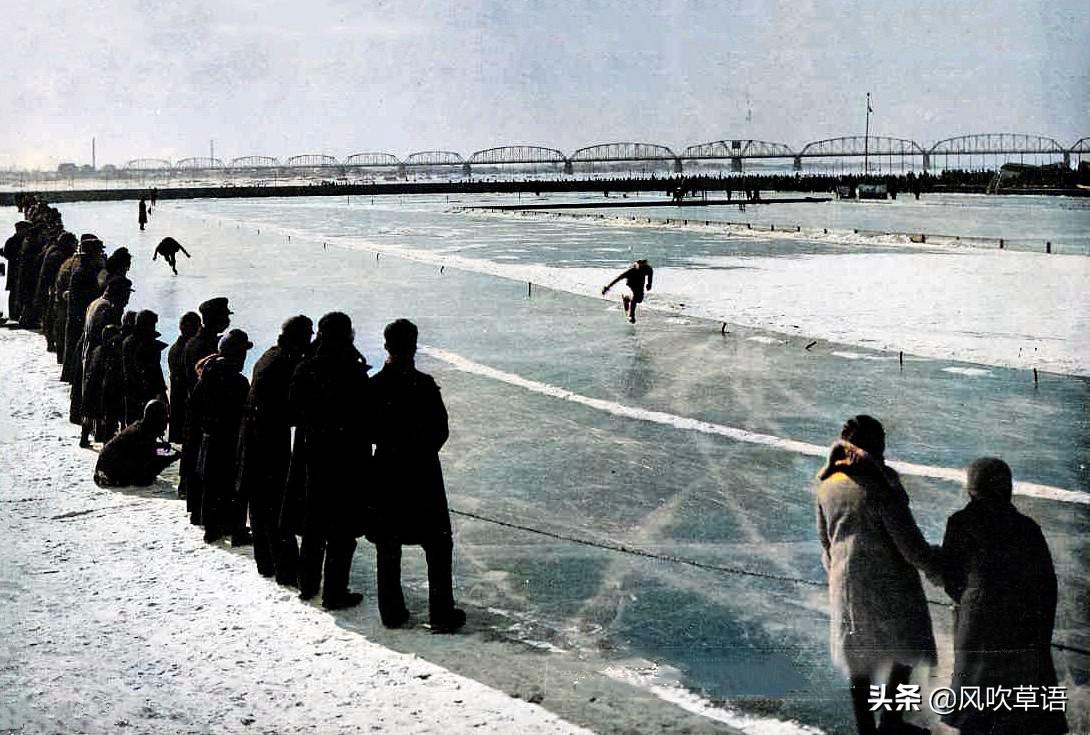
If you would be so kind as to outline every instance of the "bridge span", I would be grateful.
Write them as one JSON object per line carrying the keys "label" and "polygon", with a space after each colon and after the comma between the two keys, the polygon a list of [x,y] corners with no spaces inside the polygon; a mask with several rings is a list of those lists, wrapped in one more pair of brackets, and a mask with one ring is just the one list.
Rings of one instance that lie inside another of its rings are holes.
{"label": "bridge span", "polygon": [[609,171],[660,171],[675,174],[723,165],[729,173],[744,173],[749,166],[781,163],[783,171],[824,170],[889,172],[926,171],[934,169],[987,170],[1005,162],[1079,164],[1090,154],[1090,135],[1069,146],[1052,137],[1023,133],[977,133],[944,138],[927,147],[907,138],[877,135],[851,135],[812,141],[797,149],[786,143],[749,138],[725,138],[688,146],[679,152],[666,145],[643,142],[606,142],[581,147],[568,154],[556,147],[526,144],[495,146],[464,155],[447,149],[412,152],[403,158],[393,153],[377,151],[354,153],[341,160],[330,154],[298,154],[283,160],[267,155],[247,155],[224,161],[202,157],[184,158],[174,162],[158,158],[137,158],[126,163],[120,171],[127,177],[149,179],[188,176],[296,177],[315,176],[337,179],[368,172],[388,177],[445,172],[471,178],[476,173],[501,172],[529,166],[532,172],[566,176],[595,171],[598,165]]}

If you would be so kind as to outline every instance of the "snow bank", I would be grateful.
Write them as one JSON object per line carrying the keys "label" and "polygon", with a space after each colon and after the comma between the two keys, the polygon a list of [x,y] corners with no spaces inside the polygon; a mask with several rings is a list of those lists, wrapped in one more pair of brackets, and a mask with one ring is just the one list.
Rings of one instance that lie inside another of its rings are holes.
{"label": "snow bank", "polygon": [[38,335],[0,329],[0,599],[4,611],[0,622],[0,731],[296,733],[384,732],[567,733],[587,732],[538,707],[409,655],[394,652],[342,627],[353,620],[376,617],[371,607],[331,615],[257,575],[250,557],[204,544],[167,484],[141,491],[102,491],[90,481],[95,455],[76,448],[76,428],[66,421],[67,387],[55,380],[57,366]]}

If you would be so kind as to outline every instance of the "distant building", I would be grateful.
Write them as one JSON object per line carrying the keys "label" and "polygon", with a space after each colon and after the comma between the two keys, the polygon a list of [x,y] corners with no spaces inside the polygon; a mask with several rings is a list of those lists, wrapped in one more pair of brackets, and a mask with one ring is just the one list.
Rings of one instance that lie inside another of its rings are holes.
{"label": "distant building", "polygon": [[58,174],[65,176],[74,176],[80,172],[76,164],[68,162],[59,164],[57,170]]}

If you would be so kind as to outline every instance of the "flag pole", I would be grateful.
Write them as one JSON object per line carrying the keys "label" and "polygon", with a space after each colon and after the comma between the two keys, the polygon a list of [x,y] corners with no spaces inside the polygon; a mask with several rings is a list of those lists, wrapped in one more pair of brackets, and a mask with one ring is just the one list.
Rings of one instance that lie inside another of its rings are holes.
{"label": "flag pole", "polygon": [[870,97],[870,93],[866,92],[866,121],[865,130],[864,153],[864,174],[866,175],[869,171],[868,155],[869,151],[869,119],[871,112]]}

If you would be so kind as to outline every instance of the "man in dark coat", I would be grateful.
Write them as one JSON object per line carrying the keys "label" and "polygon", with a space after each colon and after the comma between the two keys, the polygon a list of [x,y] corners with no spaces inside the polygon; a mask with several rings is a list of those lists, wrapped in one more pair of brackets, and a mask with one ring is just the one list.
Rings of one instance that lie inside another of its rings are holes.
{"label": "man in dark coat", "polygon": [[13,320],[18,318],[18,312],[19,287],[18,278],[24,241],[31,227],[31,223],[24,220],[15,223],[15,233],[6,240],[2,253],[7,262],[6,269],[5,289],[9,292],[8,297],[8,317]]}
{"label": "man in dark coat", "polygon": [[[962,689],[976,687],[982,692],[1001,687],[1016,691],[1016,687],[1057,687],[1057,678],[1050,651],[1057,601],[1057,583],[1050,551],[1037,523],[1017,511],[1011,502],[1012,478],[1010,467],[1000,459],[988,457],[973,461],[967,472],[968,505],[949,518],[943,545],[946,590],[955,603],[955,657],[951,688],[959,693],[958,702],[966,702]],[[964,735],[1060,735],[1069,731],[1063,712],[1036,707],[1029,709],[988,707],[982,696],[978,707],[963,707],[941,718]]]}
{"label": "man in dark coat", "polygon": [[102,293],[98,283],[98,274],[104,268],[103,248],[102,241],[95,239],[88,239],[80,243],[80,252],[71,274],[67,290],[66,320],[64,362],[61,377],[64,382],[73,383],[81,367],[82,353],[79,343],[86,320],[87,306]]}
{"label": "man in dark coat", "polygon": [[48,250],[43,258],[34,300],[36,309],[41,313],[41,328],[46,340],[47,350],[53,352],[57,349],[54,339],[55,297],[53,289],[59,272],[63,264],[75,251],[77,239],[71,232],[63,232]]}
{"label": "man in dark coat", "polygon": [[371,438],[369,434],[367,363],[353,345],[354,335],[350,318],[341,312],[332,312],[319,319],[316,353],[300,363],[292,378],[289,391],[289,406],[304,436],[305,490],[299,572],[300,597],[305,600],[315,596],[324,577],[322,605],[330,610],[359,605],[363,595],[348,590],[349,573],[357,538],[363,534],[364,511],[363,480],[368,474],[371,456]]}
{"label": "man in dark coat", "polygon": [[144,412],[143,418],[134,423],[108,442],[103,448],[96,465],[94,480],[100,487],[145,486],[152,484],[161,471],[178,459],[179,455],[170,450],[169,444],[159,441],[167,423],[167,407],[165,403],[155,401],[149,403]]}
{"label": "man in dark coat", "polygon": [[[85,325],[79,344],[82,351],[78,369],[75,373],[71,391],[70,421],[84,425],[82,403],[83,373],[91,353],[101,342],[104,327],[109,324],[120,324],[124,308],[127,304],[132,291],[131,282],[126,278],[117,278],[108,283],[102,296],[92,302],[86,310]],[[89,447],[89,438],[86,425],[81,435],[80,446]]]}
{"label": "man in dark coat", "polygon": [[124,406],[124,387],[121,356],[121,331],[119,325],[109,324],[103,328],[101,342],[90,354],[84,371],[82,403],[83,437],[89,437],[92,431],[95,441],[106,442],[116,434],[122,422]]}
{"label": "man in dark coat", "polygon": [[145,199],[141,198],[138,205],[138,221],[140,230],[143,231],[148,220],[147,207]]}
{"label": "man in dark coat", "polygon": [[85,232],[81,237],[80,242],[75,253],[63,262],[54,282],[53,291],[53,340],[58,364],[63,364],[67,329],[67,305],[68,291],[75,268],[80,263],[81,257],[79,248],[88,238],[97,239],[94,235]]}
{"label": "man in dark coat", "polygon": [[18,286],[19,291],[17,305],[19,312],[18,318],[20,327],[28,329],[36,329],[39,325],[38,317],[34,313],[33,302],[46,246],[47,228],[44,224],[36,224],[30,228],[24,239],[19,263]]}
{"label": "man in dark coat", "polygon": [[212,544],[226,534],[238,532],[232,505],[237,467],[237,448],[245,404],[250,388],[249,382],[241,373],[248,350],[253,346],[244,330],[232,329],[221,339],[217,352],[203,359],[198,365],[199,378],[190,397],[187,420],[200,432],[201,440],[196,469],[202,481],[202,497],[201,516],[205,529],[204,540]]}
{"label": "man in dark coat", "polygon": [[387,627],[400,627],[409,617],[401,587],[401,546],[422,545],[427,559],[429,586],[429,619],[434,632],[452,632],[463,626],[467,615],[454,605],[452,586],[452,532],[441,467],[438,454],[449,435],[447,412],[434,379],[414,368],[418,330],[412,322],[399,318],[384,329],[385,346],[389,356],[384,368],[372,379],[372,405],[374,409],[376,476],[379,482],[370,495],[375,512],[368,536],[376,543],[378,600],[381,619]]}
{"label": "man in dark coat", "polygon": [[[936,664],[936,650],[928,605],[917,568],[936,581],[942,580],[939,550],[927,543],[912,516],[907,495],[896,472],[884,464],[885,435],[881,423],[869,416],[861,415],[847,420],[826,464],[817,477],[817,529],[822,548],[822,561],[828,575],[830,614],[830,648],[835,663],[849,676],[855,717],[860,735],[879,733],[869,701],[870,688],[882,670],[890,669],[887,692],[897,693],[897,686],[907,684],[914,666]],[[927,733],[922,729],[903,722],[903,711],[882,711],[881,733]]]}
{"label": "man in dark coat", "polygon": [[179,319],[179,335],[168,351],[167,361],[170,380],[170,421],[168,438],[171,443],[180,444],[184,440],[185,410],[187,395],[187,384],[184,363],[184,352],[186,344],[197,332],[201,325],[201,317],[195,312],[187,312]]}
{"label": "man in dark coat", "polygon": [[161,354],[167,345],[157,338],[161,335],[156,329],[158,317],[154,311],[144,310],[137,313],[133,332],[124,338],[122,344],[122,358],[125,392],[125,425],[138,421],[143,408],[150,400],[161,400],[165,402],[167,397],[166,385],[161,366]]}
{"label": "man in dark coat", "polygon": [[267,578],[275,576],[279,584],[297,587],[298,547],[294,534],[281,529],[279,521],[288,474],[291,452],[291,418],[287,398],[291,380],[297,366],[308,353],[313,333],[313,322],[300,314],[285,321],[276,345],[268,349],[254,365],[239,448],[238,502],[241,507],[249,503],[255,560],[259,573]]}
{"label": "man in dark coat", "polygon": [[[201,328],[186,344],[183,354],[183,372],[185,380],[185,394],[188,400],[197,381],[196,366],[199,361],[216,351],[222,332],[229,326],[231,313],[226,296],[206,300],[198,307],[202,320]],[[189,421],[187,404],[187,414],[180,469],[179,496],[186,499],[193,525],[201,525],[201,495],[200,478],[196,472],[196,463],[201,441],[200,429]]]}

